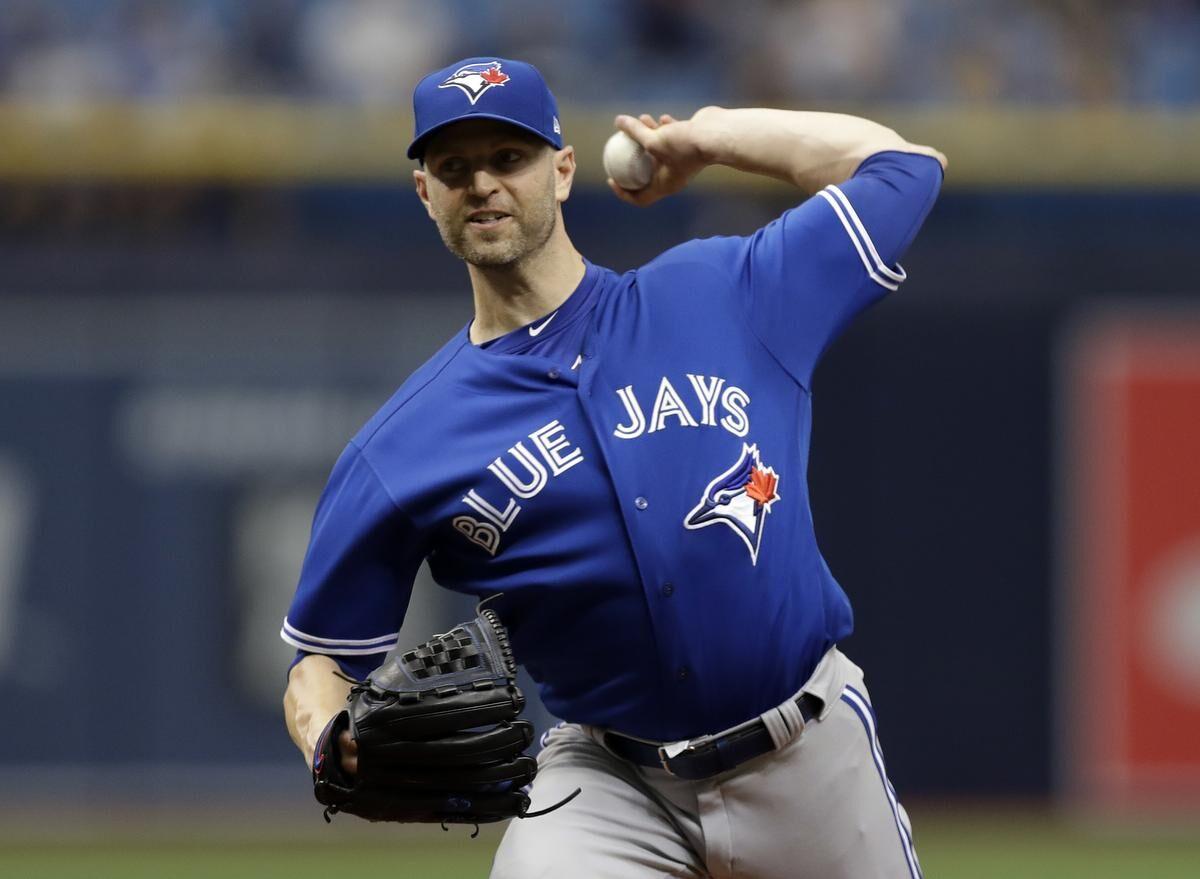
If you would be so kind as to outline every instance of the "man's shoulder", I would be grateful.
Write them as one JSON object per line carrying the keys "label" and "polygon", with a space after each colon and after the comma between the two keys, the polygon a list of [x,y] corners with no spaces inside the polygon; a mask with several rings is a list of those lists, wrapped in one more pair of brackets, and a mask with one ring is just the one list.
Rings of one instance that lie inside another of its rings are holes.
{"label": "man's shoulder", "polygon": [[745,239],[737,236],[715,236],[688,240],[666,250],[636,270],[637,279],[643,282],[650,279],[675,274],[695,274],[714,273],[716,277],[726,277],[734,255],[739,248],[744,245]]}
{"label": "man's shoulder", "polygon": [[353,443],[364,451],[379,434],[403,429],[409,419],[422,417],[426,408],[423,404],[429,400],[435,407],[445,403],[434,399],[440,383],[464,346],[470,343],[463,329],[408,377],[390,398],[363,426],[354,437]]}
{"label": "man's shoulder", "polygon": [[701,279],[709,283],[727,281],[732,253],[744,239],[726,236],[691,239],[670,248],[637,267],[621,272],[601,266],[601,313],[617,308],[644,293],[687,286]]}
{"label": "man's shoulder", "polygon": [[738,274],[738,251],[744,245],[745,239],[729,236],[690,239],[670,248],[624,276],[623,292],[628,295],[616,297],[617,302],[657,303],[663,307],[671,307],[674,302],[683,307],[691,307],[710,295],[724,296],[735,285]]}

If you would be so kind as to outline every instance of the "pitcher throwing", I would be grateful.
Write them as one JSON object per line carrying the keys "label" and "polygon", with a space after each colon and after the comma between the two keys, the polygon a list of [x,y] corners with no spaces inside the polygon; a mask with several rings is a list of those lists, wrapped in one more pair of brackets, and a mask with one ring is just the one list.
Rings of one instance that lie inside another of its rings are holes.
{"label": "pitcher throwing", "polygon": [[[489,601],[509,630],[514,654],[540,685],[543,702],[565,722],[545,735],[530,796],[537,811],[583,790],[570,804],[533,820],[511,822],[496,855],[492,877],[763,877],[920,877],[910,824],[888,779],[863,673],[836,648],[852,629],[850,604],[816,546],[806,480],[813,372],[822,354],[854,316],[905,281],[899,260],[936,200],[945,159],[864,118],[825,113],[705,107],[689,118],[619,116],[615,122],[655,160],[650,184],[632,193],[609,183],[616,197],[643,208],[680,190],[704,167],[717,164],[790,182],[804,199],[752,235],[687,241],[624,275],[586,261],[569,239],[561,216],[576,170],[574,148],[564,145],[554,99],[535,67],[489,56],[464,60],[423,79],[415,89],[414,187],[448,249],[467,264],[475,318],[414,374],[347,445],[320,500],[297,592],[282,633],[299,650],[285,698],[289,730],[309,759],[329,719],[344,708],[349,687],[334,671],[362,679],[395,644],[416,570],[426,558],[439,585]],[[355,741],[344,731],[339,738],[341,767],[355,772]]]}

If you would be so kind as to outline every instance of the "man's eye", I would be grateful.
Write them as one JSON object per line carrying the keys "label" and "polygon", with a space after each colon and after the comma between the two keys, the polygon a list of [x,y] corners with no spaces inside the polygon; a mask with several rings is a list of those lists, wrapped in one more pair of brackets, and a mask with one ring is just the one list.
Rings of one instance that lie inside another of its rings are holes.
{"label": "man's eye", "polygon": [[522,156],[520,152],[516,150],[502,150],[499,155],[500,161],[507,164],[515,163],[521,160]]}
{"label": "man's eye", "polygon": [[461,173],[465,167],[465,163],[459,159],[448,159],[440,164],[439,171],[442,175],[453,175]]}

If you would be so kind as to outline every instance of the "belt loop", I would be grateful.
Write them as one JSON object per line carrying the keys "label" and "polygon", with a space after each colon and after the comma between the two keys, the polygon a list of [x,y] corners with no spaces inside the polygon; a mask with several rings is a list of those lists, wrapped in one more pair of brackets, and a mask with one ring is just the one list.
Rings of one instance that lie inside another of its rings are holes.
{"label": "belt loop", "polygon": [[760,717],[764,724],[771,738],[776,750],[780,750],[796,738],[803,730],[805,723],[799,706],[793,698],[788,701],[763,713]]}

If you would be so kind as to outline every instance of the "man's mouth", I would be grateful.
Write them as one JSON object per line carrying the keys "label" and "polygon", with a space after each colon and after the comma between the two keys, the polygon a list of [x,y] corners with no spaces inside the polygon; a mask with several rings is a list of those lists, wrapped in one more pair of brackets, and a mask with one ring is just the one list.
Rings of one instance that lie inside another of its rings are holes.
{"label": "man's mouth", "polygon": [[468,217],[468,223],[479,228],[493,228],[511,217],[507,213],[496,211],[474,211]]}

